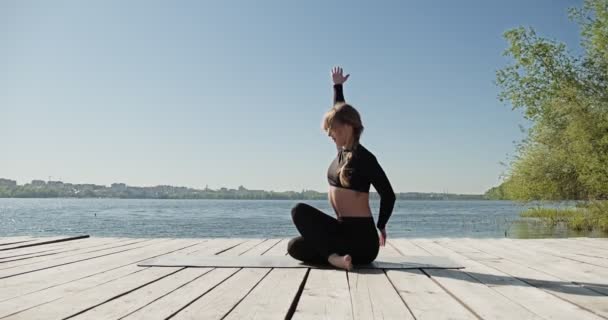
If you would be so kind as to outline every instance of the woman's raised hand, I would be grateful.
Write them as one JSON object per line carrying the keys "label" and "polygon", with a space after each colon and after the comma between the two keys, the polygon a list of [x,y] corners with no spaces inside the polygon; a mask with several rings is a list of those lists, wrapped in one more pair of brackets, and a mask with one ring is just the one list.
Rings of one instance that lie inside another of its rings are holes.
{"label": "woman's raised hand", "polygon": [[343,84],[348,79],[349,75],[343,76],[343,69],[340,67],[333,67],[331,73],[334,84]]}

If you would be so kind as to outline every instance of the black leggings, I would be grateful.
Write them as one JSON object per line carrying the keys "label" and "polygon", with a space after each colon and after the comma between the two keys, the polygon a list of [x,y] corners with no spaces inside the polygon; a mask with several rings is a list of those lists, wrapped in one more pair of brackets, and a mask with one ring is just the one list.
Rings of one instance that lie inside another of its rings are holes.
{"label": "black leggings", "polygon": [[347,254],[351,255],[353,264],[364,264],[371,263],[377,257],[379,250],[379,237],[372,217],[343,217],[340,221],[305,203],[297,203],[292,210],[292,218],[294,223],[301,235],[290,240],[288,244],[288,254],[294,258],[306,262],[316,264],[329,264],[328,257],[334,253],[341,255]]}

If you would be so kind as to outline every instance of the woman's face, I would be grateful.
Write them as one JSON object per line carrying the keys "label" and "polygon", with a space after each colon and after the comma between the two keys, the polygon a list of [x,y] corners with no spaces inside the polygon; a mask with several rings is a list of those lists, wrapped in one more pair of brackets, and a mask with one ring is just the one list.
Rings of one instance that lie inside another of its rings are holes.
{"label": "woman's face", "polygon": [[343,124],[337,121],[335,121],[332,125],[328,132],[328,134],[336,144],[339,147],[345,146],[353,130],[351,126],[347,124]]}

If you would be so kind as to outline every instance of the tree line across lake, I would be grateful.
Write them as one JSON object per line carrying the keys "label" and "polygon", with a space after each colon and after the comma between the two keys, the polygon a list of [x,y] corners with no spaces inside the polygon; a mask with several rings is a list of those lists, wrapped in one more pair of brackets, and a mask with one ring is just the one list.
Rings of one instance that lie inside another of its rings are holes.
{"label": "tree line across lake", "polygon": [[[73,198],[125,198],[148,199],[244,199],[293,200],[300,199],[304,200],[327,199],[327,193],[310,190],[276,192],[278,191],[251,190],[241,186],[236,189],[221,188],[216,190],[206,188],[202,190],[192,188],[163,185],[148,187],[127,186],[123,183],[115,183],[108,187],[103,185],[87,184],[73,184],[60,181],[50,181],[34,180],[30,183],[19,185],[14,180],[0,179],[0,198],[54,198],[58,197]],[[427,193],[413,192],[396,193],[397,199],[404,200],[478,200],[485,199],[484,195],[467,194]],[[375,200],[380,198],[376,192],[370,192],[370,199]]]}

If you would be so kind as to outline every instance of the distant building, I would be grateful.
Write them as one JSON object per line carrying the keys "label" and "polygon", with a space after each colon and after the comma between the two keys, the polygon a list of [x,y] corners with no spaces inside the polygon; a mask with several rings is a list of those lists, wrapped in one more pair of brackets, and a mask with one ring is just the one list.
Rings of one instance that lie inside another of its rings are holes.
{"label": "distant building", "polygon": [[84,189],[95,190],[107,188],[105,186],[92,184],[79,184],[75,186],[79,187],[80,189]]}
{"label": "distant building", "polygon": [[46,186],[46,182],[42,180],[32,180],[31,183],[32,186]]}
{"label": "distant building", "polygon": [[111,189],[120,191],[122,190],[126,190],[127,188],[126,184],[122,183],[114,183],[112,184],[111,185]]}
{"label": "distant building", "polygon": [[48,185],[51,186],[61,187],[65,184],[61,181],[48,181]]}
{"label": "distant building", "polygon": [[17,182],[13,180],[6,179],[0,178],[0,187],[3,187],[14,188],[17,186]]}

